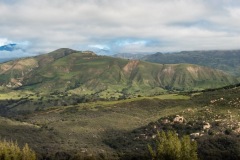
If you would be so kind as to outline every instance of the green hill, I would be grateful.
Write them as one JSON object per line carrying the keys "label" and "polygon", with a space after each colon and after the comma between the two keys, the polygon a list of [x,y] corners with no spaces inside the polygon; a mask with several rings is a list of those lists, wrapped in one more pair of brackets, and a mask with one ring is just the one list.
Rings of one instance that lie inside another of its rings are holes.
{"label": "green hill", "polygon": [[174,53],[169,53],[165,54],[161,53],[157,53],[143,57],[142,60],[164,64],[173,64],[186,63],[199,65],[204,66],[206,66],[217,69],[222,70],[231,74],[239,77],[240,75],[240,50],[213,50],[211,51],[185,51]]}
{"label": "green hill", "polygon": [[208,88],[214,88],[237,83],[237,79],[219,70],[215,70],[210,68],[187,64],[170,64],[166,65],[134,60],[127,60],[118,58],[114,58],[106,56],[99,56],[90,51],[84,51],[82,52],[69,49],[60,49],[47,54],[34,57],[24,58],[0,64],[0,85],[6,87],[21,90],[26,90],[42,92],[67,91],[67,92],[81,95],[96,94],[100,97],[104,98],[109,97],[117,98],[126,95],[150,95],[162,93],[166,90],[180,90],[184,91],[195,90],[200,90]]}

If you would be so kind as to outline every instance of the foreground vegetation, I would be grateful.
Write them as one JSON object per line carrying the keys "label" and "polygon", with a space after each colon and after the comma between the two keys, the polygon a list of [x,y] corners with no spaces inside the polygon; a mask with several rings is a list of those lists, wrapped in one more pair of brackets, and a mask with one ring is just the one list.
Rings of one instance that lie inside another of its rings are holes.
{"label": "foreground vegetation", "polygon": [[36,160],[36,156],[35,152],[31,149],[29,148],[28,144],[25,144],[23,148],[21,150],[17,143],[15,143],[11,141],[9,142],[5,140],[2,141],[0,141],[0,159],[3,160]]}
{"label": "foreground vegetation", "polygon": [[[240,96],[239,98],[240,87],[236,86],[231,87],[204,92],[184,93],[178,93],[148,97],[140,96],[132,99],[112,100],[101,100],[90,97],[82,97],[71,94],[66,94],[60,93],[47,95],[26,93],[19,91],[9,94],[1,94],[1,99],[0,136],[5,139],[11,139],[18,142],[21,147],[27,142],[35,151],[39,159],[79,159],[83,158],[96,159],[152,159],[148,151],[147,144],[154,146],[158,131],[176,131],[180,137],[188,135],[198,143],[197,152],[199,159],[240,159],[240,133],[239,118]],[[178,120],[182,116],[182,121]]]}

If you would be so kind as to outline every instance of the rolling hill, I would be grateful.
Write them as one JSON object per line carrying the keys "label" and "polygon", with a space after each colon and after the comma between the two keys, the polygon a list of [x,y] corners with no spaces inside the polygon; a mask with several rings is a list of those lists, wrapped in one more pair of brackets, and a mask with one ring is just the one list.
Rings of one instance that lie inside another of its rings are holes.
{"label": "rolling hill", "polygon": [[157,53],[143,57],[142,60],[144,60],[157,63],[166,64],[173,64],[186,63],[199,65],[204,66],[206,66],[217,69],[222,70],[236,76],[240,77],[240,50],[214,50],[210,51],[185,51],[174,53],[169,53],[165,54],[161,53]]}
{"label": "rolling hill", "polygon": [[99,56],[90,51],[77,51],[63,48],[50,53],[34,57],[24,58],[15,60],[0,64],[0,85],[12,89],[36,91],[41,92],[66,91],[71,93],[84,95],[91,94],[97,94],[101,97],[120,97],[124,95],[130,95],[159,94],[168,90],[179,90],[183,91],[198,90],[209,88],[214,88],[237,83],[238,81],[236,78],[222,71],[196,65],[186,64],[160,64],[152,63],[136,60],[129,60],[104,56]]}

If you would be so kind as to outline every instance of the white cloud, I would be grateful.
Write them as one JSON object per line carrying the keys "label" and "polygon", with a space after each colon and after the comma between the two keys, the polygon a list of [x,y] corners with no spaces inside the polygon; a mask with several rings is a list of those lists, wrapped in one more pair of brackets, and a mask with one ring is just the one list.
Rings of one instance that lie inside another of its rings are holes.
{"label": "white cloud", "polygon": [[105,45],[97,44],[95,45],[88,45],[89,48],[91,48],[104,49],[109,50],[110,49],[109,46]]}
{"label": "white cloud", "polygon": [[[98,48],[98,49],[105,48],[110,49],[114,52],[120,52],[129,51],[133,52],[142,51],[169,51],[199,49],[237,49],[240,35],[240,22],[238,18],[240,14],[240,3],[235,0],[147,0],[122,0],[118,1],[108,0],[17,0],[0,0],[0,34],[2,38],[0,38],[0,45],[9,41],[16,42],[28,42],[27,48],[29,52],[38,53],[44,53],[58,48],[67,47],[75,49]],[[116,42],[121,42],[123,45],[117,45]],[[154,43],[154,45],[149,44]]]}
{"label": "white cloud", "polygon": [[3,46],[10,43],[12,42],[5,38],[0,38],[0,46]]}

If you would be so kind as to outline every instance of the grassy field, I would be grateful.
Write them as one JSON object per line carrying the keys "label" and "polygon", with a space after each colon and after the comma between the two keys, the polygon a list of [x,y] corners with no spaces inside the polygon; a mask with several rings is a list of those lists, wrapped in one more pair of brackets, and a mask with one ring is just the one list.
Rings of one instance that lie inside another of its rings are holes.
{"label": "grassy field", "polygon": [[4,92],[0,93],[0,100],[12,99],[15,100],[25,97],[34,98],[36,98],[36,95],[31,92],[27,91],[7,91],[9,92]]}
{"label": "grassy field", "polygon": [[[185,96],[174,94],[169,94],[167,95],[162,95],[150,97],[138,97],[133,99],[129,99],[117,101],[99,101],[59,107],[50,107],[44,110],[21,116],[18,116],[18,121],[5,118],[0,118],[1,129],[0,134],[2,138],[16,140],[21,144],[27,143],[41,154],[46,154],[45,148],[51,151],[51,156],[60,151],[68,152],[74,154],[80,150],[87,150],[87,153],[105,154],[111,156],[117,156],[117,152],[113,149],[104,143],[104,140],[115,135],[118,131],[118,135],[146,125],[151,122],[156,120],[160,117],[179,112],[184,108],[182,106],[178,106],[178,102],[189,100],[189,96]],[[7,95],[2,95],[2,97],[13,98],[11,93]],[[170,104],[173,99],[176,103]]]}

